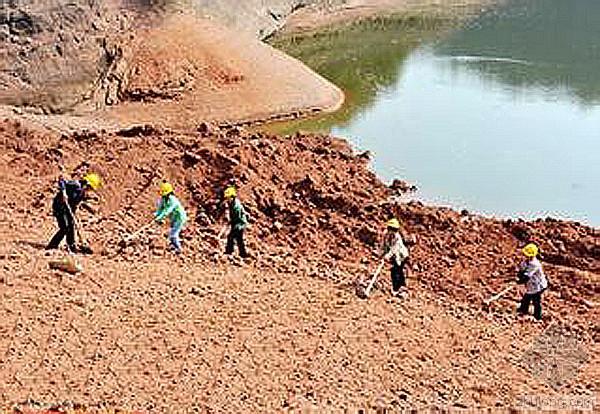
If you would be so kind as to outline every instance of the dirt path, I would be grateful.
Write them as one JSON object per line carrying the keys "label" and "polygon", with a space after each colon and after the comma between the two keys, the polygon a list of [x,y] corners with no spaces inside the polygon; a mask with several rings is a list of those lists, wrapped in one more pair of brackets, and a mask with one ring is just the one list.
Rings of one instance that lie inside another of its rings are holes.
{"label": "dirt path", "polygon": [[[541,379],[529,374],[521,360],[543,327],[514,321],[512,314],[486,321],[485,316],[459,303],[447,302],[415,285],[413,297],[401,302],[391,301],[379,293],[369,302],[358,301],[349,289],[342,289],[301,273],[287,274],[233,266],[205,266],[194,263],[171,265],[161,261],[133,265],[107,261],[98,264],[88,259],[85,274],[75,278],[40,272],[33,275],[13,275],[10,291],[3,299],[2,340],[2,393],[4,401],[71,401],[93,406],[104,404],[152,412],[186,412],[197,407],[201,412],[244,412],[318,409],[431,408],[476,408],[517,406],[519,397],[527,395],[559,395]],[[592,358],[578,377],[561,392],[576,393],[597,387],[598,344],[583,343]]]}

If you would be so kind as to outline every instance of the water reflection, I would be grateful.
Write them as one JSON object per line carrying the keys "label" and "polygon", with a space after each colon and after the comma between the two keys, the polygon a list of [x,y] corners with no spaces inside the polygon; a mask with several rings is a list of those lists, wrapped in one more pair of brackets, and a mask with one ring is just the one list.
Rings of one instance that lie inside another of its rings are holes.
{"label": "water reflection", "polygon": [[434,32],[409,29],[401,25],[324,36],[289,45],[286,49],[345,90],[349,99],[343,110],[333,115],[275,127],[276,132],[291,132],[297,129],[330,131],[336,135],[346,137],[358,148],[371,150],[375,155],[372,167],[385,180],[400,177],[418,185],[420,198],[427,201],[499,216],[531,218],[550,215],[600,226],[600,0],[509,0],[502,7],[489,11],[443,39],[433,40]]}
{"label": "water reflection", "polygon": [[503,6],[491,9],[473,21],[463,30],[455,32],[435,46],[436,55],[455,57],[453,62],[493,80],[514,88],[530,87],[545,91],[548,97],[569,94],[581,104],[590,106],[600,103],[600,0],[510,0]]}
{"label": "water reflection", "polygon": [[275,39],[272,43],[276,47],[283,50],[302,61],[318,73],[327,78],[344,90],[346,97],[346,102],[342,109],[334,114],[323,116],[313,119],[275,125],[270,128],[281,133],[291,132],[299,129],[327,131],[334,126],[342,128],[346,127],[377,103],[378,97],[388,92],[398,81],[402,75],[403,61],[426,39],[432,39],[436,31],[437,22],[425,21],[409,21],[392,19],[374,22],[366,22],[352,26],[338,32],[326,32],[310,38]]}

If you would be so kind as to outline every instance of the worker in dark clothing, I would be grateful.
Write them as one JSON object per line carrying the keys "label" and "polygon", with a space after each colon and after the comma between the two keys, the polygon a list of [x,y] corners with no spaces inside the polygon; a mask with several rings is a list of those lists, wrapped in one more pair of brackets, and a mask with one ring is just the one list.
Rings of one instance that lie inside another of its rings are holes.
{"label": "worker in dark clothing", "polygon": [[215,217],[217,220],[221,220],[227,214],[229,206],[229,200],[225,196],[225,192],[228,188],[232,188],[237,191],[237,184],[235,178],[229,178],[224,184],[222,188],[219,188],[218,192],[219,196],[219,200],[217,201],[216,208]]}
{"label": "worker in dark clothing", "polygon": [[408,293],[406,285],[405,271],[407,260],[409,256],[409,251],[404,242],[401,232],[401,225],[398,219],[392,218],[387,223],[387,230],[384,239],[381,257],[387,262],[392,264],[391,272],[392,288],[392,296],[401,297],[406,297]]}
{"label": "worker in dark clothing", "polygon": [[67,246],[70,252],[77,252],[75,241],[75,213],[78,206],[85,198],[88,189],[96,190],[100,188],[101,184],[101,180],[99,176],[93,172],[84,176],[82,180],[66,180],[62,178],[59,181],[59,190],[53,200],[52,206],[53,214],[57,221],[59,229],[48,244],[45,249],[57,249],[65,236],[67,239]]}
{"label": "worker in dark clothing", "polygon": [[237,243],[241,258],[245,258],[249,256],[246,250],[243,237],[244,231],[248,223],[246,212],[241,202],[237,197],[237,192],[235,187],[229,186],[224,192],[224,199],[228,202],[229,212],[230,231],[227,238],[227,242],[225,254],[229,255],[233,254],[235,244]]}

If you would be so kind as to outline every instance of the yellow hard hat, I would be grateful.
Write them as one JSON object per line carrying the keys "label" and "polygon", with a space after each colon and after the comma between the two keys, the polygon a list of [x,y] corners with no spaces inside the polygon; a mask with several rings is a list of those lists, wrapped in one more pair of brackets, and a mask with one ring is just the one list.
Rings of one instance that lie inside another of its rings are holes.
{"label": "yellow hard hat", "polygon": [[387,221],[387,227],[390,228],[396,229],[400,229],[400,223],[398,219],[394,218],[393,218]]}
{"label": "yellow hard hat", "polygon": [[229,187],[227,187],[224,192],[224,198],[227,199],[233,198],[236,197],[237,193],[235,187],[231,186]]}
{"label": "yellow hard hat", "polygon": [[97,190],[101,187],[102,183],[101,179],[99,175],[95,173],[87,173],[83,178],[93,190]]}
{"label": "yellow hard hat", "polygon": [[173,193],[174,190],[173,185],[167,182],[164,182],[160,184],[160,194],[161,196],[165,196],[170,194]]}
{"label": "yellow hard hat", "polygon": [[539,249],[537,245],[533,243],[528,243],[522,250],[525,256],[532,258],[537,256],[539,252]]}

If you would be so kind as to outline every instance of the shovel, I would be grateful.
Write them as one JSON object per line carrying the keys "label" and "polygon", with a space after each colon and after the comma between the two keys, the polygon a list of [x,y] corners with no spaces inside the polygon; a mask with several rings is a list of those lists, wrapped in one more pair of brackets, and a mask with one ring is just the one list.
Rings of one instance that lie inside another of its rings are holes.
{"label": "shovel", "polygon": [[53,260],[49,261],[49,266],[51,269],[63,271],[72,274],[76,274],[82,272],[83,268],[79,262],[75,258],[71,253],[69,255],[61,259]]}
{"label": "shovel", "polygon": [[80,227],[76,219],[74,222],[77,233],[77,236],[81,243],[79,249],[82,254],[92,254],[93,252],[92,248],[91,248],[86,240],[83,236],[80,230]]}
{"label": "shovel", "polygon": [[222,228],[219,232],[216,239],[221,240],[227,229],[228,225],[227,224],[222,227]]}
{"label": "shovel", "polygon": [[92,254],[93,251],[81,233],[79,223],[70,206],[67,201],[65,205],[73,221],[73,224],[77,233],[77,237],[79,240],[81,245],[80,248],[80,252],[84,254]]}
{"label": "shovel", "polygon": [[364,299],[368,298],[382,269],[383,269],[385,262],[386,261],[382,259],[380,263],[366,287],[361,286],[360,285],[358,290],[357,291],[358,296]]}
{"label": "shovel", "polygon": [[483,300],[483,305],[488,306],[493,302],[501,298],[517,286],[514,282],[495,295]]}
{"label": "shovel", "polygon": [[64,258],[50,260],[48,264],[51,269],[56,270],[63,271],[73,275],[79,273],[83,271],[83,267],[76,258],[74,253],[67,245],[67,256],[63,257]]}

